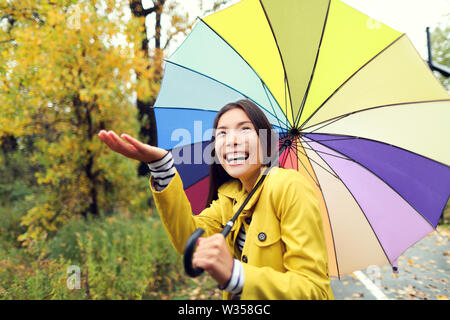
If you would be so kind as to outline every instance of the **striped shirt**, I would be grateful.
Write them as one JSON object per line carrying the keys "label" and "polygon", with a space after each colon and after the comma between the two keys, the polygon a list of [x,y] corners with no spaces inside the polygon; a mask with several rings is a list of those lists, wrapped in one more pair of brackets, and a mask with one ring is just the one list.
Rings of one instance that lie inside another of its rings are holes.
{"label": "striped shirt", "polygon": [[153,178],[153,183],[154,183],[153,187],[158,191],[162,191],[170,182],[175,175],[175,170],[173,158],[171,152],[168,152],[164,157],[158,160],[147,163],[151,174]]}
{"label": "striped shirt", "polygon": [[243,248],[245,243],[246,235],[245,229],[243,224],[242,224],[237,237],[237,245],[241,253],[243,250]]}
{"label": "striped shirt", "polygon": [[[175,170],[173,158],[170,150],[164,157],[158,160],[147,163],[150,173],[153,178],[153,186],[155,190],[160,191],[165,189],[175,175]],[[232,275],[227,285],[224,287],[219,286],[220,289],[227,291],[233,294],[233,298],[239,298],[244,284],[244,272],[242,264],[238,259],[234,259]],[[237,239],[237,246],[241,253],[245,242],[246,234],[242,224]]]}

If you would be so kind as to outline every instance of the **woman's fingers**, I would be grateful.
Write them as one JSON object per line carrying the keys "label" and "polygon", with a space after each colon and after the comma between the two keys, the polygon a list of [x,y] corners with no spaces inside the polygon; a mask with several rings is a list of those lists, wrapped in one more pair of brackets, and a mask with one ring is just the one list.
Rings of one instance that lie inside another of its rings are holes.
{"label": "woman's fingers", "polygon": [[137,150],[136,149],[133,145],[128,144],[125,142],[113,131],[112,130],[107,132],[103,130],[99,133],[99,137],[114,151],[122,154],[128,157],[135,159],[136,157]]}
{"label": "woman's fingers", "polygon": [[100,130],[100,132],[98,134],[99,138],[106,143],[107,137],[107,132],[104,130]]}
{"label": "woman's fingers", "polygon": [[118,142],[118,137],[116,135],[113,131],[108,131],[107,134],[110,144],[114,147],[114,150],[119,152],[123,151],[121,147],[119,140]]}
{"label": "woman's fingers", "polygon": [[99,137],[109,146],[114,150],[116,151],[121,150],[125,150],[130,149],[130,151],[136,149],[134,148],[130,148],[131,146],[123,141],[115,132],[111,130],[109,131],[101,130],[99,133]]}
{"label": "woman's fingers", "polygon": [[127,143],[122,139],[114,132],[110,131],[109,135],[112,139],[114,143],[117,147],[119,151],[120,152],[125,155],[129,157],[136,158],[138,151],[135,146],[131,145],[132,144]]}
{"label": "woman's fingers", "polygon": [[110,148],[114,150],[115,147],[114,147],[113,143],[112,143],[110,138],[105,130],[101,130],[98,135],[99,135],[99,138]]}
{"label": "woman's fingers", "polygon": [[196,268],[200,268],[204,270],[209,273],[210,273],[210,271],[214,266],[214,262],[210,259],[206,257],[200,257],[193,260],[193,267]]}
{"label": "woman's fingers", "polygon": [[137,148],[138,150],[143,148],[144,147],[143,143],[132,137],[127,134],[122,134],[121,137],[128,142]]}
{"label": "woman's fingers", "polygon": [[209,250],[203,250],[201,251],[197,251],[194,253],[193,260],[193,266],[195,267],[199,267],[205,270],[205,271],[209,271],[214,268],[215,265],[219,262],[217,256],[218,255],[214,253]]}
{"label": "woman's fingers", "polygon": [[228,282],[231,276],[234,262],[233,258],[230,253],[226,244],[225,239],[222,234],[217,234],[207,238],[199,238],[198,245],[193,257],[193,266],[202,268],[207,272],[222,286]]}
{"label": "woman's fingers", "polygon": [[[218,259],[221,255],[225,249],[226,244],[222,244],[223,238],[222,234],[218,234],[207,238],[198,238],[198,247],[194,253],[193,260],[196,260],[197,262],[206,263],[210,266],[210,263],[216,263]],[[204,269],[208,269],[208,267],[203,267]],[[222,239],[218,238],[222,236]]]}
{"label": "woman's fingers", "polygon": [[139,153],[140,160],[144,162],[149,162],[161,159],[162,158],[168,153],[168,151],[157,147],[146,144],[134,138],[127,134],[122,134],[121,137],[128,142],[135,148],[137,153]]}
{"label": "woman's fingers", "polygon": [[160,148],[151,146],[141,142],[127,134],[123,134],[119,137],[114,131],[101,130],[98,135],[103,142],[110,148],[114,151],[133,159],[144,162],[149,162],[157,160],[163,158],[169,151]]}

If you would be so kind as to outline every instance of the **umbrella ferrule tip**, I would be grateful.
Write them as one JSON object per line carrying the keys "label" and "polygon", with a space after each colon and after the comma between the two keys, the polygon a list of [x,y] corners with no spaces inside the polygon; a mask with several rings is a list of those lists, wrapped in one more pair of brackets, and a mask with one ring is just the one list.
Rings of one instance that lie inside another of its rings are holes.
{"label": "umbrella ferrule tip", "polygon": [[284,146],[289,147],[292,145],[292,141],[288,138],[284,140]]}

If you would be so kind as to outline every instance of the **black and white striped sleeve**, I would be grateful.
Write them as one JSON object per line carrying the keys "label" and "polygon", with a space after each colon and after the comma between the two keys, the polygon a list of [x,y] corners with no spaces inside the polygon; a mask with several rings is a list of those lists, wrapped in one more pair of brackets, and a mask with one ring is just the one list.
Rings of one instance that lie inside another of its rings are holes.
{"label": "black and white striped sleeve", "polygon": [[244,270],[242,265],[240,261],[236,259],[234,259],[234,264],[233,266],[232,275],[226,286],[224,287],[219,286],[219,289],[227,291],[233,294],[233,295],[240,296],[240,293],[241,295],[244,284]]}
{"label": "black and white striped sleeve", "polygon": [[153,186],[157,191],[161,191],[165,189],[165,188],[170,182],[175,175],[175,169],[174,164],[173,157],[170,150],[164,157],[158,160],[147,163],[150,170],[150,174],[152,175],[154,184]]}

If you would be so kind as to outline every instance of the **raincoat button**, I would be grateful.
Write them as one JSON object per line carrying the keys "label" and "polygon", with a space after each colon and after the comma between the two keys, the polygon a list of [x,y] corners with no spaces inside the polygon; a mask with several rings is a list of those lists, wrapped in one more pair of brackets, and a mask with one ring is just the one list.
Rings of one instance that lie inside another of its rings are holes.
{"label": "raincoat button", "polygon": [[258,234],[258,239],[261,241],[265,241],[267,237],[265,233],[263,232],[262,232]]}
{"label": "raincoat button", "polygon": [[243,255],[242,260],[242,262],[247,263],[248,261],[248,259],[246,255]]}

